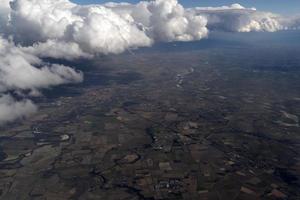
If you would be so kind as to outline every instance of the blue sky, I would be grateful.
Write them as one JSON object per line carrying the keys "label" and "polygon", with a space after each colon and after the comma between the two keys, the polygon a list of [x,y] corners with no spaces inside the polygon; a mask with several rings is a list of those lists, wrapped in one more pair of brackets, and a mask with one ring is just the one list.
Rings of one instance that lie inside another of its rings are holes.
{"label": "blue sky", "polygon": [[[186,7],[203,6],[214,6],[229,5],[235,3],[239,3],[244,6],[247,7],[255,7],[260,10],[276,12],[276,13],[287,14],[300,14],[300,0],[180,0],[178,1]],[[138,0],[70,0],[76,3],[83,4],[98,3],[102,3],[111,1],[118,2],[126,2],[135,3],[140,1]]]}

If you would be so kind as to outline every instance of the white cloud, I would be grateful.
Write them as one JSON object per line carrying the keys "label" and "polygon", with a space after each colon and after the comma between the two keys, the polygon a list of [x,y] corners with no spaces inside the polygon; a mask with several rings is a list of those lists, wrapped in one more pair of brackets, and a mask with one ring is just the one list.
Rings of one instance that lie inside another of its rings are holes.
{"label": "white cloud", "polygon": [[8,90],[19,90],[34,89],[45,88],[56,85],[73,82],[78,82],[82,81],[82,74],[69,67],[61,65],[44,63],[43,61],[36,56],[28,53],[24,51],[20,47],[16,47],[13,43],[6,40],[0,37],[0,92],[4,92]]}
{"label": "white cloud", "polygon": [[272,32],[284,29],[284,26],[282,23],[281,16],[272,13],[266,12],[262,12],[258,11],[254,8],[246,8],[238,4],[232,4],[234,5],[214,8],[213,7],[203,8],[198,7],[187,10],[194,15],[198,15],[205,16],[208,21],[207,27],[211,30],[224,31],[240,32],[263,31]]}
{"label": "white cloud", "polygon": [[[15,41],[23,45],[33,45],[35,42],[40,44],[35,46],[37,52],[41,49],[45,50],[41,56],[47,56],[46,53],[50,56],[66,55],[59,53],[55,53],[54,43],[58,44],[60,47],[64,46],[68,47],[72,45],[72,53],[76,56],[86,56],[89,54],[96,54],[121,53],[127,49],[140,47],[149,46],[155,41],[185,41],[198,40],[207,36],[208,32],[206,25],[207,21],[205,17],[192,15],[185,10],[176,0],[158,0],[150,2],[141,2],[135,5],[123,3],[117,4],[113,4],[82,6],[74,4],[66,0],[14,0],[10,3],[11,9],[6,13],[10,13],[10,22],[8,27],[9,33],[5,33],[13,35]],[[69,51],[65,58],[73,58]]]}
{"label": "white cloud", "polygon": [[[49,64],[45,63],[35,55],[27,53],[20,47],[15,46],[14,43],[0,37],[0,112],[0,124],[18,118],[25,116],[35,111],[37,109],[30,100],[25,96],[38,94],[39,89],[66,83],[77,82],[82,81],[83,77],[82,73],[78,72],[71,68],[66,66],[54,64]],[[25,90],[30,91],[27,95],[23,95],[23,100],[18,101],[9,95],[5,95],[6,92],[11,91],[22,95]]]}
{"label": "white cloud", "polygon": [[25,117],[33,113],[37,110],[36,106],[29,100],[28,99],[19,101],[17,101],[9,95],[1,95],[0,98],[0,125],[2,124],[16,119]]}
{"label": "white cloud", "polygon": [[[242,10],[247,9],[241,5],[237,3],[235,4],[233,4],[229,6],[213,7],[199,7],[191,8],[191,10],[204,11],[213,11],[222,10],[220,11],[229,10]],[[254,8],[249,8],[252,10],[257,10]]]}
{"label": "white cloud", "polygon": [[201,16],[197,16],[186,13],[184,8],[179,4],[178,4],[177,0],[157,0],[149,3],[148,8],[151,14],[150,17],[150,25],[152,36],[158,40],[169,41],[187,41],[198,40],[203,38],[207,36],[208,31],[206,27],[207,19]]}
{"label": "white cloud", "polygon": [[128,18],[133,19],[137,26],[141,27],[145,34],[149,37],[154,41],[187,41],[198,40],[203,38],[207,36],[208,32],[206,25],[207,21],[205,17],[192,15],[185,10],[183,6],[179,4],[177,0],[158,0],[154,1],[148,1],[150,2],[142,1],[136,5],[125,3],[120,4],[112,3],[105,4],[105,7],[109,8],[120,15],[124,18]]}
{"label": "white cloud", "polygon": [[48,57],[52,58],[61,59],[71,60],[79,58],[85,58],[92,59],[94,54],[90,54],[85,52],[80,48],[79,44],[72,42],[68,42],[52,40],[48,40],[45,42],[41,42],[35,43],[31,46],[26,47],[22,47],[22,50],[28,53],[36,55],[42,57]]}
{"label": "white cloud", "polygon": [[135,48],[143,46],[151,46],[152,40],[146,35],[144,31],[137,26],[132,18],[124,18],[119,15],[111,10],[105,7],[101,6],[95,6],[93,7],[77,7],[76,14],[83,14],[82,21],[78,21],[69,26],[67,33],[68,35],[68,39],[77,43],[81,46],[81,48],[88,52],[97,53],[102,53],[106,54],[111,53],[120,53],[124,51],[129,48]]}
{"label": "white cloud", "polygon": [[[86,53],[120,53],[129,48],[134,48],[142,46],[147,46],[151,45],[152,41],[135,23],[132,18],[124,18],[110,9],[100,5],[90,6],[82,6],[76,5],[66,0],[16,0],[11,3],[11,20],[10,29],[15,38],[15,40],[24,44],[30,44],[36,42],[47,42],[47,40],[51,40],[63,45],[60,43],[67,44],[76,44],[81,48],[77,48],[78,52],[73,52],[82,56],[82,49]],[[48,46],[43,44],[43,47]]]}
{"label": "white cloud", "polygon": [[11,0],[10,8],[6,0],[0,9],[5,13],[1,17],[2,24],[10,24],[1,31],[7,35],[13,35],[14,41],[29,47],[30,51],[36,53],[40,56],[71,59],[78,57],[91,57],[96,54],[120,53],[128,49],[149,46],[154,42],[165,41],[187,41],[198,40],[207,37],[209,30],[234,31],[240,32],[261,31],[269,31],[271,32],[283,29],[290,26],[281,16],[271,13],[258,11],[254,8],[246,8],[238,4],[234,4],[230,6],[214,7],[199,7],[186,9],[175,0],[166,0],[142,1],[136,4],[122,3],[113,3],[90,5],[84,6],[75,4],[67,0]]}

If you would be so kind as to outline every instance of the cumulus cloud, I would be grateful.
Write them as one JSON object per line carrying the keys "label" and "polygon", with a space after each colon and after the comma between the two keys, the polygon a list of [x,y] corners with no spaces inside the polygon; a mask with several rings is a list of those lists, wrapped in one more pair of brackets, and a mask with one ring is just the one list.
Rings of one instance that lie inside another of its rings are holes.
{"label": "cumulus cloud", "polygon": [[29,100],[27,99],[19,101],[17,101],[9,95],[1,95],[0,98],[0,125],[2,125],[2,124],[16,119],[25,117],[33,113],[37,110],[36,106]]}
{"label": "cumulus cloud", "polygon": [[[164,0],[142,1],[136,4],[122,3],[113,3],[90,5],[77,5],[68,0],[0,0],[0,111],[0,123],[23,117],[37,109],[30,100],[30,96],[40,94],[40,89],[67,83],[80,82],[83,78],[83,74],[70,67],[53,63],[44,63],[43,58],[65,59],[70,60],[84,58],[92,59],[99,54],[115,54],[140,47],[150,46],[155,42],[188,41],[199,40],[208,36],[210,30],[221,31],[247,32],[254,31],[274,31],[292,28],[300,28],[300,17],[286,18],[272,13],[258,11],[254,8],[246,8],[238,4],[234,4],[230,6],[214,7],[199,7],[186,9],[175,0]],[[23,100],[17,100],[12,96],[7,94],[12,92],[22,96]]]}
{"label": "cumulus cloud", "polygon": [[235,31],[239,32],[262,31],[268,31],[272,32],[286,28],[288,26],[281,16],[271,13],[258,11],[254,8],[246,8],[238,4],[234,4],[230,6],[214,7],[199,7],[186,9],[175,0],[165,0],[143,1],[136,4],[122,3],[113,3],[90,5],[84,6],[75,4],[67,0],[10,0],[3,0],[4,2],[0,9],[5,13],[1,15],[2,32],[6,35],[12,35],[15,42],[24,46],[29,46],[29,51],[43,57],[49,57],[70,59],[84,57],[93,57],[93,55],[101,54],[120,53],[130,49],[134,49],[140,47],[150,46],[155,42],[163,41],[167,42],[174,41],[188,41],[199,40],[208,36],[209,30]]}
{"label": "cumulus cloud", "polygon": [[[61,46],[66,46],[65,49],[71,44],[79,51],[74,54],[82,55],[81,51],[94,54],[101,53],[120,53],[129,48],[134,48],[142,46],[147,46],[151,45],[152,41],[135,23],[131,17],[124,18],[110,9],[100,5],[88,6],[82,6],[76,5],[66,0],[16,0],[11,2],[11,14],[10,29],[14,36],[16,41],[26,45],[36,42],[47,42],[48,44],[41,44],[42,48],[48,47],[52,48],[47,40],[53,40]],[[30,32],[32,34],[26,34]]]}
{"label": "cumulus cloud", "polygon": [[29,54],[22,50],[22,48],[16,46],[12,43],[0,37],[0,92],[5,92],[9,90],[23,90],[45,88],[56,85],[73,82],[78,82],[82,81],[82,73],[78,72],[71,68],[63,65],[45,63],[39,58],[33,54]]}
{"label": "cumulus cloud", "polygon": [[210,7],[202,8],[200,7],[189,9],[189,12],[195,15],[199,15],[207,17],[208,22],[207,27],[211,30],[216,30],[238,32],[265,31],[272,32],[284,29],[282,22],[281,16],[272,13],[266,12],[262,12],[258,11],[254,8],[246,8],[238,4],[234,4],[230,6],[216,7],[217,8]]}
{"label": "cumulus cloud", "polygon": [[32,46],[22,47],[22,50],[28,53],[36,55],[40,57],[47,57],[51,58],[60,59],[62,58],[67,60],[71,60],[79,58],[84,58],[91,59],[95,56],[94,55],[89,53],[83,52],[78,43],[60,41],[60,42],[53,40],[47,40],[46,42],[42,42],[34,43]]}
{"label": "cumulus cloud", "polygon": [[[197,40],[207,36],[208,31],[206,27],[207,21],[205,17],[193,15],[185,10],[176,0],[158,0],[150,2],[141,2],[137,4],[113,4],[82,6],[74,4],[67,0],[14,0],[10,2],[9,14],[8,34],[12,34],[15,41],[23,45],[31,46],[35,43],[39,43],[36,48],[44,50],[43,56],[49,52],[50,56],[57,57],[64,54],[53,52],[58,50],[67,49],[72,45],[72,53],[76,56],[82,56],[86,57],[89,54],[99,54],[120,53],[128,49],[140,47],[149,46],[156,41],[186,41]],[[63,48],[54,49],[55,44]],[[72,58],[69,52],[66,59]]]}
{"label": "cumulus cloud", "polygon": [[[10,121],[16,118],[20,118],[34,112],[36,109],[35,105],[27,98],[27,96],[36,95],[39,89],[66,83],[77,82],[82,81],[83,77],[82,73],[78,72],[71,68],[63,65],[44,63],[41,59],[34,55],[26,52],[20,47],[14,45],[14,43],[0,37],[0,124]],[[15,100],[12,96],[5,94],[8,92],[14,92],[23,98],[20,100]]]}
{"label": "cumulus cloud", "polygon": [[186,10],[177,0],[158,0],[154,1],[142,1],[139,3],[134,5],[126,3],[117,4],[115,3],[108,3],[103,6],[110,9],[122,16],[124,18],[133,19],[137,26],[141,28],[145,33],[149,37],[154,41],[187,41],[198,40],[203,38],[207,36],[208,32],[206,25],[207,21],[205,17],[192,15],[188,12]]}
{"label": "cumulus cloud", "polygon": [[207,36],[208,31],[206,27],[207,22],[206,18],[200,16],[196,16],[185,12],[185,9],[179,4],[178,4],[177,0],[171,0],[167,1],[163,0],[159,0],[149,3],[148,8],[151,14],[149,20],[151,29],[151,33],[153,37],[159,40],[168,41],[185,41],[198,40],[202,38]]}

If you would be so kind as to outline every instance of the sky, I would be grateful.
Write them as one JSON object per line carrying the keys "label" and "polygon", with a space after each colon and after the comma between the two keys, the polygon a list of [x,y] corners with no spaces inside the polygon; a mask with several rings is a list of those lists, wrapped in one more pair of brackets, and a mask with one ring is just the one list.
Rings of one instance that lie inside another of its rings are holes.
{"label": "sky", "polygon": [[[229,5],[234,3],[238,3],[246,7],[254,7],[260,10],[273,12],[286,15],[291,15],[300,14],[300,0],[179,0],[180,3],[186,7],[205,6],[218,6]],[[72,0],[73,2],[81,4],[101,3],[113,1],[114,2],[123,2],[136,3],[140,1],[138,0]]]}

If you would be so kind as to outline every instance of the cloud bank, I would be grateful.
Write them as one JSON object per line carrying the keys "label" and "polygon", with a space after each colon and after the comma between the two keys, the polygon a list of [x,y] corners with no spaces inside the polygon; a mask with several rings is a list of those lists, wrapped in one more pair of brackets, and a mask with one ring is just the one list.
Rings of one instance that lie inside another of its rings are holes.
{"label": "cloud bank", "polygon": [[[229,31],[236,32],[267,31],[272,32],[285,29],[299,28],[300,17],[287,18],[271,13],[258,11],[254,8],[246,8],[238,4],[234,4],[230,6],[214,7],[199,7],[186,9],[175,0],[164,0],[142,1],[136,4],[122,3],[109,3],[101,5],[78,5],[66,0],[0,0],[0,124],[26,116],[36,110],[36,106],[30,101],[30,96],[39,94],[41,89],[67,83],[75,83],[83,80],[83,74],[68,66],[44,62],[43,58],[53,58],[70,60],[84,58],[92,59],[100,54],[117,54],[132,49],[150,46],[156,42],[189,41],[198,40],[208,37],[210,31]],[[24,99],[16,100],[11,93],[21,94]]]}
{"label": "cloud bank", "polygon": [[269,32],[273,32],[281,30],[285,28],[285,25],[282,20],[280,16],[272,13],[266,12],[262,12],[258,11],[254,8],[245,8],[238,4],[234,4],[230,6],[225,6],[217,8],[207,7],[209,8],[204,8],[196,7],[198,8],[189,9],[189,11],[195,15],[202,15],[206,17],[208,21],[207,27],[211,30],[217,30],[237,32],[265,31]]}

